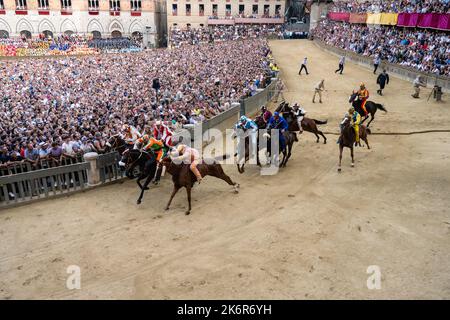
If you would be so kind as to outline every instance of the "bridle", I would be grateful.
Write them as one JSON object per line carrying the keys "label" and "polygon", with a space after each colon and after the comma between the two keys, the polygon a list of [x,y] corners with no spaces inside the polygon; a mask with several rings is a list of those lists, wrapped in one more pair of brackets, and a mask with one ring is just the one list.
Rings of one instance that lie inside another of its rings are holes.
{"label": "bridle", "polygon": [[127,145],[126,144],[125,141],[122,145],[118,146],[117,147],[117,142],[119,138],[119,136],[117,135],[110,137],[115,140],[114,141],[113,144],[109,143],[109,141],[105,144],[113,150],[115,151],[120,148]]}

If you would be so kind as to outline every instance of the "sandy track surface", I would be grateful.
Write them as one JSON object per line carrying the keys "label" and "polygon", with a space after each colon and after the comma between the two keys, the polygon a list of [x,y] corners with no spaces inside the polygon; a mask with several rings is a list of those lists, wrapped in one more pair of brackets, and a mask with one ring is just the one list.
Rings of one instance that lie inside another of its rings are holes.
{"label": "sandy track surface", "polygon": [[[260,176],[257,168],[250,165],[242,176],[233,165],[225,167],[225,171],[242,186],[237,196],[225,183],[210,177],[194,189],[192,214],[185,217],[186,195],[183,189],[176,197],[169,212],[163,210],[172,187],[168,178],[145,195],[142,206],[135,205],[138,192],[135,182],[130,181],[63,198],[33,204],[0,212],[0,299],[63,298],[184,299],[209,298],[227,299],[236,298],[260,299],[359,298],[450,298],[450,200],[448,196],[450,183],[450,132],[402,136],[373,135],[368,138],[373,150],[356,148],[356,167],[351,169],[348,149],[343,160],[343,173],[337,174],[338,149],[335,135],[328,135],[329,144],[316,144],[313,135],[304,133],[287,167],[275,176]],[[303,104],[311,117],[330,120],[323,130],[336,132],[339,121],[348,107],[348,95],[361,81],[365,81],[374,101],[383,103],[389,110],[388,114],[377,113],[377,119],[372,123],[374,132],[404,132],[434,129],[449,129],[450,108],[448,103],[425,102],[429,91],[425,89],[421,100],[410,99],[411,84],[393,77],[382,98],[376,95],[375,76],[365,69],[347,63],[343,76],[333,74],[339,59],[318,49],[311,41],[273,41],[271,45],[289,90],[286,98]],[[66,267],[77,264],[81,269],[81,290],[66,290]],[[366,268],[376,264],[382,270],[381,290],[368,290]],[[313,87],[321,78],[325,78],[326,92],[323,104],[311,104]],[[299,63],[305,55],[310,58],[309,76],[297,76]]]}

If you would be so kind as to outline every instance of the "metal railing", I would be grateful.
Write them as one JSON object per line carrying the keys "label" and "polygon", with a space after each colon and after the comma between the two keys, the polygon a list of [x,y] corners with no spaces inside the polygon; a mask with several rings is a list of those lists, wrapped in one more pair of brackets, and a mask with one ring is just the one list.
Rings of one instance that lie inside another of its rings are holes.
{"label": "metal railing", "polygon": [[113,152],[111,153],[99,155],[97,162],[97,168],[99,172],[101,184],[102,183],[112,182],[119,179],[124,178],[124,172],[119,168],[118,163],[121,157],[118,152]]}

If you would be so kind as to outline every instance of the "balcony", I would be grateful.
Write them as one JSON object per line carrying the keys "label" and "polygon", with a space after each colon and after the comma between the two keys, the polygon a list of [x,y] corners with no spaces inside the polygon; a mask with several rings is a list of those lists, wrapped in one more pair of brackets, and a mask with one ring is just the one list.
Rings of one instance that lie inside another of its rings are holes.
{"label": "balcony", "polygon": [[191,16],[191,11],[186,11],[186,16]]}
{"label": "balcony", "polygon": [[204,16],[204,11],[199,11],[199,16]]}
{"label": "balcony", "polygon": [[177,10],[172,10],[172,14],[173,16],[177,16]]}
{"label": "balcony", "polygon": [[16,15],[26,15],[28,14],[27,10],[27,6],[16,6],[16,10],[15,11]]}
{"label": "balcony", "polygon": [[72,15],[72,8],[70,7],[64,7],[66,8],[61,8],[61,15]]}
{"label": "balcony", "polygon": [[99,8],[97,7],[89,7],[88,9],[89,15],[99,15]]}
{"label": "balcony", "polygon": [[141,16],[142,12],[141,13],[141,9],[131,9],[131,16]]}
{"label": "balcony", "polygon": [[110,16],[120,16],[120,8],[116,8],[118,7],[114,8],[110,8]]}

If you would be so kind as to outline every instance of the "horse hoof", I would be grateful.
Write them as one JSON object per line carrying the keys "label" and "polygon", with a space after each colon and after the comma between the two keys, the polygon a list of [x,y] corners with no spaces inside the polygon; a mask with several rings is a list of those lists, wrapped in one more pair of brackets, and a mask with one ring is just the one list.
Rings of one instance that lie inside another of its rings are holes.
{"label": "horse hoof", "polygon": [[169,209],[168,205],[165,209],[165,211],[168,211]]}
{"label": "horse hoof", "polygon": [[352,162],[351,167],[354,167],[354,163],[353,164]]}
{"label": "horse hoof", "polygon": [[185,212],[185,215],[189,215],[190,213],[189,209],[188,211]]}
{"label": "horse hoof", "polygon": [[324,145],[325,144],[328,142],[324,141]]}
{"label": "horse hoof", "polygon": [[141,204],[141,200],[137,200],[137,203],[138,205]]}
{"label": "horse hoof", "polygon": [[337,171],[340,172],[341,172],[341,168],[338,168]]}

